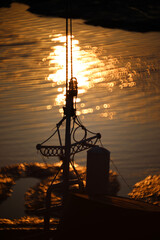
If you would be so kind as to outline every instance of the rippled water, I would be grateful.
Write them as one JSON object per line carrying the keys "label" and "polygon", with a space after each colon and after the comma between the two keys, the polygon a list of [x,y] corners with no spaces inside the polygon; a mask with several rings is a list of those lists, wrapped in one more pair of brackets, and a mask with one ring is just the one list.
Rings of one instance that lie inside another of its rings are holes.
{"label": "rippled water", "polygon": [[[74,75],[78,78],[79,92],[77,103],[77,112],[86,127],[95,132],[101,132],[103,145],[111,151],[111,157],[128,184],[132,185],[149,174],[154,174],[160,172],[159,144],[160,140],[160,50],[160,33],[155,32],[143,33],[138,33],[85,25],[82,20],[74,20],[73,25],[74,38],[73,45]],[[36,144],[46,139],[51,133],[56,124],[61,118],[64,101],[65,73],[65,19],[37,16],[26,11],[27,5],[14,3],[11,8],[0,8],[0,111],[1,116],[0,121],[0,166],[8,165],[13,163],[42,161],[35,148]],[[85,165],[85,153],[75,159],[80,164]],[[130,190],[122,183],[121,195],[125,194]]]}
{"label": "rippled water", "polygon": [[37,184],[39,181],[38,179],[34,178],[24,178],[17,181],[16,184],[13,188],[13,193],[11,197],[10,197],[0,205],[0,218],[11,218],[9,219],[19,218],[27,215],[24,210],[24,195],[27,190],[32,186]]}

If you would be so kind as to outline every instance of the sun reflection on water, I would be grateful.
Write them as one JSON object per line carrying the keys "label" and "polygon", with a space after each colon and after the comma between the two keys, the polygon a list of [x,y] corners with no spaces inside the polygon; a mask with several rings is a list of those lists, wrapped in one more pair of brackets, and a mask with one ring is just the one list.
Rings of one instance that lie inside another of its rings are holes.
{"label": "sun reflection on water", "polygon": [[[90,89],[94,87],[98,84],[101,84],[101,88],[102,87],[109,92],[112,92],[115,87],[121,90],[128,87],[133,87],[137,84],[134,80],[136,75],[136,71],[131,69],[131,63],[129,62],[123,66],[119,63],[119,59],[111,56],[99,57],[99,52],[97,47],[86,46],[83,50],[78,40],[73,36],[72,44],[73,50],[73,76],[77,77],[78,81],[78,97],[76,101],[80,103],[81,101],[80,96],[85,93]],[[56,88],[57,95],[54,101],[54,105],[62,107],[65,103],[65,94],[66,58],[66,37],[61,34],[57,34],[53,35],[50,35],[53,45],[51,48],[51,52],[47,58],[42,59],[42,61],[49,61],[49,74],[46,79],[47,80],[52,82],[52,87]],[[102,106],[97,105],[93,108],[89,107],[87,108],[84,103],[80,104],[80,110],[77,111],[77,115],[83,115],[99,111],[99,116],[111,119],[115,116],[115,112],[111,112],[107,111],[112,107],[109,103],[103,103]],[[69,61],[68,75],[71,76],[70,53],[68,57]],[[60,107],[59,111],[62,115],[64,110]],[[48,110],[52,109],[52,106],[48,105],[47,108]],[[69,45],[69,54],[70,52],[70,43]],[[106,110],[105,112],[101,110]],[[95,93],[96,95],[96,88]]]}
{"label": "sun reflection on water", "polygon": [[[103,81],[103,74],[101,70],[103,70],[104,64],[104,63],[100,61],[97,57],[95,51],[94,53],[94,49],[82,50],[79,45],[79,41],[73,38],[73,61],[74,59],[73,66],[73,75],[78,77],[78,94],[82,94],[86,92],[87,90],[88,89],[94,86],[94,83],[97,83]],[[52,86],[57,86],[66,84],[65,83],[66,53],[65,45],[66,37],[60,34],[53,36],[52,41],[57,43],[58,44],[52,47],[52,51],[49,55],[47,59],[49,60],[49,72],[53,72],[48,75],[47,79],[53,81],[54,85]],[[65,100],[64,96],[65,92],[65,88],[64,86],[62,87],[58,87],[57,91],[63,93],[58,94],[56,99],[55,100],[55,104],[58,105],[64,104],[64,100]],[[69,63],[69,69],[68,68],[69,76],[71,75],[71,68]],[[92,76],[92,81],[90,81],[90,76]],[[70,51],[70,44],[69,46],[69,53]],[[70,55],[69,57],[69,61],[70,63]]]}

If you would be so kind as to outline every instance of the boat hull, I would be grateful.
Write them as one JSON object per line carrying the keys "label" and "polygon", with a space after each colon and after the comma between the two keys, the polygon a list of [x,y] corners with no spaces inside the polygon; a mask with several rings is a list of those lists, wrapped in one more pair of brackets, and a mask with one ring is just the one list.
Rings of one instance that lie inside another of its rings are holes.
{"label": "boat hull", "polygon": [[159,226],[160,208],[156,206],[146,203],[127,198],[120,197],[104,196],[96,196],[92,197],[85,194],[70,194],[68,200],[60,226],[60,235],[62,238],[67,236],[71,239],[93,239],[91,238],[106,239],[131,239],[157,239],[159,236]]}

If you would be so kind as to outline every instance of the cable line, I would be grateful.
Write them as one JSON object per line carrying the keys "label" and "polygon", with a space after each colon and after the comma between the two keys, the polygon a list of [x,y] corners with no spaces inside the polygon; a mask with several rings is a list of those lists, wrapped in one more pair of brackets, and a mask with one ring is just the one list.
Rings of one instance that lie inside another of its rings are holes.
{"label": "cable line", "polygon": [[[126,180],[122,175],[116,165],[112,159],[109,160],[112,162],[112,163],[114,167],[118,173],[121,178],[128,188],[128,189],[132,191],[132,187],[128,184]],[[101,146],[104,147],[102,143],[101,139],[99,139]]]}

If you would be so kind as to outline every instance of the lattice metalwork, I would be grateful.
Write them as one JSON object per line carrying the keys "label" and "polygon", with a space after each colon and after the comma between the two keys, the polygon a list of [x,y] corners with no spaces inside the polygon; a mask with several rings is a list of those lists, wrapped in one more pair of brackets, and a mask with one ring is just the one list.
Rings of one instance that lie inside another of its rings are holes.
{"label": "lattice metalwork", "polygon": [[[99,133],[94,136],[73,144],[71,144],[71,148],[70,155],[71,156],[75,154],[88,149],[95,146],[97,140],[101,138],[101,136]],[[46,157],[56,157],[54,156],[64,157],[65,151],[65,146],[44,146],[40,144],[38,144],[37,147],[38,150],[40,150],[41,154]]]}

